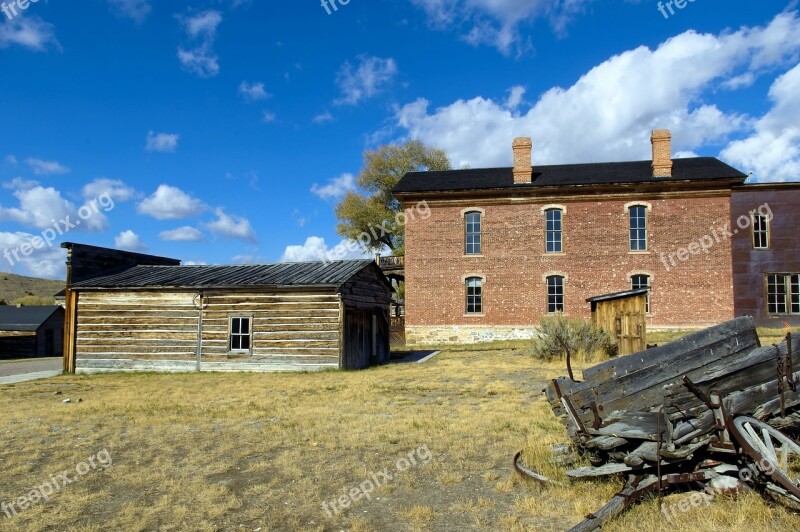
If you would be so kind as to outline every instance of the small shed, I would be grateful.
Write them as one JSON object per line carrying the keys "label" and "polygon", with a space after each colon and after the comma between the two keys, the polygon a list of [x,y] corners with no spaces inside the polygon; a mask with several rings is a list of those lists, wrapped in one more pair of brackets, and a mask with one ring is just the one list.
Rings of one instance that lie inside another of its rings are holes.
{"label": "small shed", "polygon": [[64,328],[64,309],[56,304],[51,306],[28,306],[24,307],[8,306],[0,306],[0,357],[62,357],[63,332]]}
{"label": "small shed", "polygon": [[646,349],[646,311],[649,288],[632,290],[603,295],[587,299],[591,306],[592,323],[612,334],[617,340],[620,355],[622,356],[641,351]]}
{"label": "small shed", "polygon": [[308,371],[332,368],[362,369],[389,361],[389,324],[390,284],[373,260],[217,266],[137,265],[120,272],[71,283],[67,312],[72,318],[68,369],[80,372],[129,371]]}

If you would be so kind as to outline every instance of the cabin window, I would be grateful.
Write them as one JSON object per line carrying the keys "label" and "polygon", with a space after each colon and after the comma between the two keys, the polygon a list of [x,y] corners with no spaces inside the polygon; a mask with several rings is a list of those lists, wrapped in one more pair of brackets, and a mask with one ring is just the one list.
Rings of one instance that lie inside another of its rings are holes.
{"label": "cabin window", "polygon": [[767,306],[769,314],[800,314],[800,274],[771,274],[767,276]]}
{"label": "cabin window", "polygon": [[651,309],[651,293],[650,295],[651,280],[650,276],[642,274],[637,275],[632,275],[631,280],[632,290],[637,290],[646,288],[648,291],[646,298],[646,313],[650,315]]}
{"label": "cabin window", "polygon": [[630,245],[630,251],[635,252],[642,252],[647,251],[647,221],[646,217],[647,209],[644,205],[634,205],[629,208],[629,223]]}
{"label": "cabin window", "polygon": [[481,234],[482,228],[482,216],[480,212],[474,211],[466,213],[464,217],[465,221],[465,254],[470,255],[482,255],[482,250]]}
{"label": "cabin window", "polygon": [[230,351],[250,351],[252,344],[252,318],[248,317],[232,317],[230,320]]}
{"label": "cabin window", "polygon": [[767,215],[755,214],[753,217],[752,229],[753,233],[753,249],[769,249],[769,221]]}
{"label": "cabin window", "polygon": [[483,298],[482,289],[483,280],[479,277],[471,277],[466,279],[466,314],[483,314],[482,296]]}
{"label": "cabin window", "polygon": [[548,313],[564,312],[564,277],[560,276],[551,276],[546,279],[547,283],[548,299]]}
{"label": "cabin window", "polygon": [[554,208],[545,210],[546,224],[546,253],[563,253],[563,244],[562,240],[563,232],[563,212],[559,209]]}

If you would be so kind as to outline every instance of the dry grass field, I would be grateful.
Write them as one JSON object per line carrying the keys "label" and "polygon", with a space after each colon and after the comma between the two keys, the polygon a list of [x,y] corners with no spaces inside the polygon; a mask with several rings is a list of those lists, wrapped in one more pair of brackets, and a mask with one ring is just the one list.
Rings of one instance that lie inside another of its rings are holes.
{"label": "dry grass field", "polygon": [[[550,464],[550,447],[568,440],[541,393],[546,380],[563,373],[559,365],[541,365],[512,345],[450,350],[423,364],[399,364],[353,373],[285,374],[230,374],[70,376],[0,387],[0,503],[11,503],[67,469],[76,477],[76,466],[106,450],[112,466],[96,468],[31,507],[10,518],[0,511],[0,530],[232,530],[404,531],[426,530],[564,530],[606,502],[619,488],[618,481],[569,483],[560,468]],[[653,500],[643,503],[611,526],[609,530],[800,530],[800,517],[750,494],[735,501],[719,499],[666,521]],[[516,477],[511,464],[514,453],[525,448],[526,462],[559,482],[544,488]],[[666,502],[678,501],[686,495],[672,495]],[[364,496],[377,481],[383,485]]]}

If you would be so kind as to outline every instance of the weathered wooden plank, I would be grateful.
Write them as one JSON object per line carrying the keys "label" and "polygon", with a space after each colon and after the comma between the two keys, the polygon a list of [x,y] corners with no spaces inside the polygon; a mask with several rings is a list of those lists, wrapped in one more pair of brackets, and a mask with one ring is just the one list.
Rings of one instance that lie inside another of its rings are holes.
{"label": "weathered wooden plank", "polygon": [[589,466],[567,471],[566,474],[569,478],[576,479],[597,478],[614,475],[621,473],[632,471],[632,468],[624,464],[616,463],[609,463],[602,466],[596,467]]}
{"label": "weathered wooden plank", "polygon": [[661,413],[655,412],[628,412],[620,415],[618,420],[598,429],[586,427],[588,433],[594,435],[602,435],[630,439],[657,441],[658,437],[659,421],[662,440],[666,432],[666,424]]}
{"label": "weathered wooden plank", "polygon": [[584,370],[583,375],[585,381],[606,381],[629,373],[636,372],[672,359],[680,354],[685,353],[695,352],[714,345],[723,339],[740,335],[757,337],[755,324],[752,318],[742,317],[708,329],[702,330],[665,345],[623,357],[616,358],[611,360],[591,367]]}
{"label": "weathered wooden plank", "polygon": [[586,411],[592,401],[596,402],[601,413],[612,410],[643,409],[663,405],[663,385],[680,379],[686,374],[693,375],[702,367],[739,351],[754,349],[755,343],[750,344],[735,338],[726,338],[716,343],[711,347],[705,347],[699,351],[678,354],[672,359],[638,372],[628,373],[615,379],[592,386],[581,382],[569,395],[583,419],[588,419],[591,414]]}
{"label": "weathered wooden plank", "polygon": [[587,441],[582,445],[589,449],[596,449],[604,451],[607,451],[628,445],[629,443],[628,439],[612,436],[598,436]]}
{"label": "weathered wooden plank", "polygon": [[609,501],[605,506],[594,512],[582,522],[569,530],[569,532],[590,532],[601,529],[603,525],[623,512],[629,504],[629,499],[636,493],[646,493],[653,490],[657,484],[658,478],[652,475],[643,478],[635,487],[633,478],[629,478],[624,488]]}

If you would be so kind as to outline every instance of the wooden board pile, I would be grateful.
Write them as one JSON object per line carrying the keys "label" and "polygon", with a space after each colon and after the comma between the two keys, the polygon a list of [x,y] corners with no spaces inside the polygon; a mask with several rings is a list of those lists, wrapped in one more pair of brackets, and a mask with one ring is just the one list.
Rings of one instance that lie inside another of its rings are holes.
{"label": "wooden board pile", "polygon": [[789,336],[778,346],[761,346],[752,318],[739,318],[722,325],[698,332],[666,345],[605,362],[584,371],[582,383],[565,378],[553,380],[545,390],[549,402],[579,451],[590,456],[593,466],[567,472],[571,478],[597,477],[611,474],[642,475],[657,471],[707,478],[715,475],[697,476],[702,461],[712,455],[718,465],[727,452],[731,466],[740,466],[740,450],[726,433],[726,422],[738,416],[749,416],[780,429],[800,429],[800,365],[791,359],[800,357],[800,335]]}

